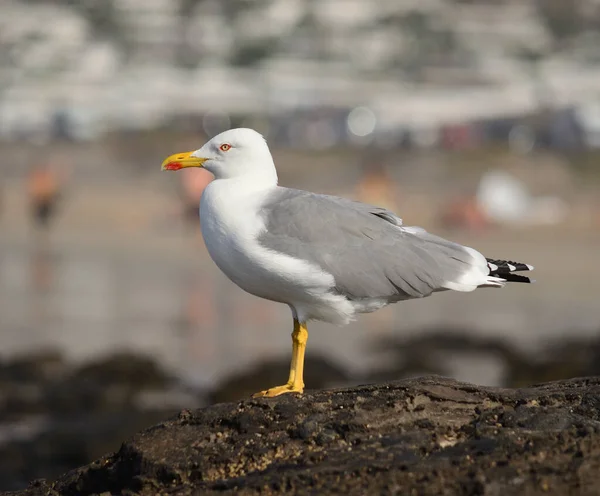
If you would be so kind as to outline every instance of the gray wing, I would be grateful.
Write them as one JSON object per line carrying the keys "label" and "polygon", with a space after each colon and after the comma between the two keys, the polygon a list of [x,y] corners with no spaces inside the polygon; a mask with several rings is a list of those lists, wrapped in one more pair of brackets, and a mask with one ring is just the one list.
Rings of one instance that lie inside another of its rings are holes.
{"label": "gray wing", "polygon": [[333,275],[336,284],[334,290],[352,300],[367,298],[386,298],[391,301],[428,296],[434,291],[442,289],[445,282],[456,280],[474,264],[474,259],[462,246],[432,235],[419,228],[403,228],[401,219],[391,212],[385,209],[341,198],[285,188],[278,188],[266,201],[261,212],[266,222],[266,231],[260,235],[259,242],[269,249],[315,263]]}

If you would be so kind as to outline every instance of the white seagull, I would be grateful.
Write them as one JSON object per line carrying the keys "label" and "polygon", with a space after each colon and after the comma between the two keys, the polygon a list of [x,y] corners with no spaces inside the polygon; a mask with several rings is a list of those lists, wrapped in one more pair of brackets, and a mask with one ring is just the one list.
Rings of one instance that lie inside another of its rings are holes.
{"label": "white seagull", "polygon": [[162,164],[162,170],[177,170],[189,167],[203,167],[216,177],[205,189],[200,202],[201,231],[210,256],[227,277],[247,292],[266,299],[287,304],[291,308],[294,322],[292,337],[293,348],[289,378],[286,384],[262,391],[253,395],[269,397],[291,392],[302,393],[304,388],[303,375],[304,354],[308,335],[307,321],[316,320],[345,325],[359,313],[372,312],[397,301],[428,296],[435,292],[447,290],[469,292],[481,287],[503,287],[507,281],[529,283],[531,279],[513,272],[532,270],[532,265],[487,258],[477,251],[433,235],[418,227],[403,226],[401,219],[390,210],[346,199],[278,186],[278,179],[273,159],[265,139],[254,130],[241,128],[226,131],[214,137],[198,150],[171,155]]}

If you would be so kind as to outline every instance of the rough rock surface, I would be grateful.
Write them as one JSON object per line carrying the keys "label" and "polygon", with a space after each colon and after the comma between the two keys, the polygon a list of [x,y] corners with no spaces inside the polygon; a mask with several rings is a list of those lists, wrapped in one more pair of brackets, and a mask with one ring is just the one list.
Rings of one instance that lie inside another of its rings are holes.
{"label": "rough rock surface", "polygon": [[141,432],[125,443],[118,452],[66,474],[54,482],[37,481],[19,495],[164,494],[309,494],[494,495],[585,495],[600,494],[600,378],[573,379],[520,389],[507,389],[480,387],[438,377],[424,377],[385,384],[311,392],[301,395],[220,404],[195,411],[183,411],[175,418]]}

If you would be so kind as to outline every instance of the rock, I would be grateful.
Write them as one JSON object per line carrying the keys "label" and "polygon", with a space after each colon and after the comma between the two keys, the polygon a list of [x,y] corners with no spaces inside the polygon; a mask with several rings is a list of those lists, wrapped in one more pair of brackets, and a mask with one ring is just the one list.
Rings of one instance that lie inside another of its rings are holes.
{"label": "rock", "polygon": [[64,375],[67,369],[67,365],[61,354],[55,350],[41,350],[30,354],[4,359],[0,364],[0,383],[16,381],[25,382],[38,382],[58,378]]}
{"label": "rock", "polygon": [[92,362],[73,365],[54,352],[42,352],[28,356],[23,356],[0,362],[0,490],[17,490],[27,486],[28,481],[35,478],[55,478],[66,470],[88,463],[108,451],[117,449],[123,439],[179,411],[184,405],[199,406],[200,401],[193,392],[189,392],[149,357],[130,353],[120,353],[98,358]]}
{"label": "rock", "polygon": [[54,381],[46,386],[44,411],[62,415],[71,415],[89,411],[97,412],[104,411],[111,412],[135,409],[138,396],[143,390],[165,390],[174,385],[177,381],[160,368],[156,361],[149,357],[130,352],[122,352],[96,359],[92,362],[83,364],[71,371],[69,375],[60,381]]}
{"label": "rock", "polygon": [[383,382],[416,375],[433,374],[448,376],[456,376],[457,372],[456,366],[457,356],[462,364],[468,364],[469,357],[476,357],[487,362],[488,371],[495,363],[500,366],[501,372],[498,383],[503,386],[522,387],[535,383],[554,381],[571,377],[594,376],[600,374],[600,337],[578,337],[575,330],[565,330],[562,335],[571,337],[548,341],[542,346],[538,347],[532,352],[527,352],[515,344],[501,337],[479,335],[475,330],[456,328],[430,328],[403,338],[394,336],[386,336],[373,342],[373,351],[381,355],[374,369],[365,376],[366,382]]}
{"label": "rock", "polygon": [[14,439],[0,447],[0,479],[4,489],[16,490],[25,487],[32,478],[55,478],[58,474],[87,463],[108,451],[118,449],[120,440],[129,436],[134,432],[152,425],[167,416],[173,414],[173,410],[165,409],[158,411],[139,411],[134,409],[128,412],[98,413],[75,417],[69,416],[63,419],[50,419],[45,422],[24,439]]}
{"label": "rock", "polygon": [[215,405],[195,411],[185,410],[174,418],[143,431],[124,443],[119,451],[66,474],[54,482],[36,481],[18,495],[36,495],[162,494],[335,494],[470,495],[597,494],[600,478],[600,377],[573,379],[520,389],[481,387],[433,376],[382,384],[340,389]]}

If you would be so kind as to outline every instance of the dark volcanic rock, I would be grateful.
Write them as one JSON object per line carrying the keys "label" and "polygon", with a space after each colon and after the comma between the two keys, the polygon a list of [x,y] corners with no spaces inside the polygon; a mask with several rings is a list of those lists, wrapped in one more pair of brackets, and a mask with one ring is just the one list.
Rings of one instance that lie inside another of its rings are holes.
{"label": "dark volcanic rock", "polygon": [[516,390],[480,387],[434,376],[379,385],[307,393],[302,396],[288,396],[216,405],[195,411],[182,411],[178,417],[139,433],[117,452],[65,475],[53,483],[38,481],[20,495],[163,494],[335,494],[470,495],[597,494],[600,481],[600,378],[575,379]]}

